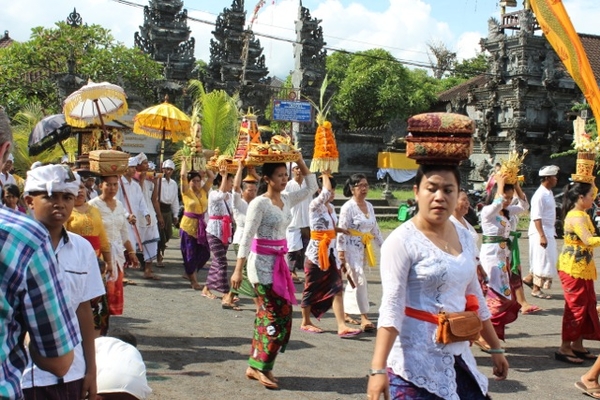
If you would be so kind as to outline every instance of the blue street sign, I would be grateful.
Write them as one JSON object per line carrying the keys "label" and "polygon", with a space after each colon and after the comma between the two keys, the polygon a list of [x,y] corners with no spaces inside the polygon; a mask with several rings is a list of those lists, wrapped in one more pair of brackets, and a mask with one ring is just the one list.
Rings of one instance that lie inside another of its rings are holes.
{"label": "blue street sign", "polygon": [[288,121],[304,123],[312,123],[312,107],[310,103],[306,101],[297,101],[275,100],[273,102],[273,119],[279,121]]}

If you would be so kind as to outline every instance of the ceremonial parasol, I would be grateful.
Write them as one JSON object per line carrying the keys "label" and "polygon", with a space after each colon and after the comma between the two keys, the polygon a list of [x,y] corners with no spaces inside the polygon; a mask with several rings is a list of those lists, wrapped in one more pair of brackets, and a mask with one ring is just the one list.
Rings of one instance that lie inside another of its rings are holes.
{"label": "ceremonial parasol", "polygon": [[36,124],[29,137],[28,144],[29,156],[36,156],[43,152],[50,149],[57,144],[59,145],[65,154],[68,154],[61,142],[71,136],[71,128],[66,122],[64,114],[55,114],[44,118]]}
{"label": "ceremonial parasol", "polygon": [[123,115],[127,112],[128,108],[125,91],[119,86],[106,82],[98,83],[90,82],[78,90],[74,92],[65,99],[63,110],[66,121],[70,126],[83,128],[92,125],[100,125],[107,141],[107,148],[111,148],[110,142],[106,133],[104,123]]}
{"label": "ceremonial parasol", "polygon": [[164,155],[164,143],[167,138],[175,142],[179,141],[189,136],[191,125],[191,119],[182,111],[168,102],[168,98],[165,98],[165,102],[159,105],[153,106],[139,112],[134,118],[134,124],[133,133],[144,135],[155,138],[161,139],[161,144],[160,161],[162,165]]}

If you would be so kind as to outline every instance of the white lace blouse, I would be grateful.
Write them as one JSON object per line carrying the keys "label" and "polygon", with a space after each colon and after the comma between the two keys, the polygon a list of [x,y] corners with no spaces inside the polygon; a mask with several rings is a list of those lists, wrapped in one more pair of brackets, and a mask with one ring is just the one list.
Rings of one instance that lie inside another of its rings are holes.
{"label": "white lace blouse", "polygon": [[281,198],[284,205],[282,209],[272,203],[268,197],[258,196],[249,204],[243,233],[238,253],[238,258],[247,258],[247,269],[249,281],[253,284],[273,284],[273,269],[275,256],[267,255],[258,255],[251,251],[252,242],[254,238],[260,239],[281,240],[286,238],[286,230],[292,218],[290,208],[313,194],[318,189],[315,174],[306,175],[307,186],[298,191],[289,193],[281,193]]}
{"label": "white lace blouse", "polygon": [[223,227],[223,221],[218,219],[212,219],[213,216],[222,216],[229,215],[233,223],[233,215],[229,214],[233,212],[232,195],[227,192],[222,192],[219,190],[212,190],[208,196],[208,217],[209,217],[207,225],[206,232],[221,239]]}
{"label": "white lace blouse", "polygon": [[237,192],[233,192],[233,214],[236,225],[236,230],[235,230],[232,243],[235,244],[239,244],[244,230],[246,216],[248,208],[248,204],[242,197],[241,193]]}
{"label": "white lace blouse", "polygon": [[467,230],[461,229],[455,224],[462,248],[462,253],[457,257],[443,251],[435,245],[409,220],[393,231],[382,246],[381,253],[381,267],[382,297],[378,327],[394,327],[399,333],[388,356],[387,365],[393,369],[394,373],[416,385],[445,399],[459,400],[456,390],[456,376],[454,368],[454,355],[460,355],[473,375],[483,393],[487,393],[488,382],[486,377],[477,370],[476,363],[468,342],[460,342],[444,345],[436,342],[435,337],[437,325],[406,316],[404,311],[406,306],[436,314],[441,310],[452,312],[464,311],[466,303],[466,295],[473,294],[478,298],[480,319],[487,320],[491,316],[482,293],[477,277],[475,261],[475,243]]}
{"label": "white lace blouse", "polygon": [[[332,205],[330,210],[326,202],[329,197],[331,192],[324,187],[319,195],[319,196],[312,200],[309,206],[309,215],[310,231],[317,231],[334,230],[337,223],[337,218],[334,207]],[[305,255],[313,264],[318,265],[318,253],[319,241],[311,239],[309,242]],[[336,241],[332,240],[329,246],[329,250],[335,250],[336,246]],[[339,261],[336,253],[336,260],[339,269]]]}
{"label": "white lace blouse", "polygon": [[[368,216],[363,213],[353,198],[350,198],[342,207],[340,211],[339,224],[340,228],[357,230],[361,232],[370,232],[374,237],[374,241],[380,247],[383,242],[383,237],[377,224],[373,207],[370,202],[366,202],[368,209]],[[362,238],[358,236],[352,236],[341,233],[338,233],[337,240],[337,251],[345,251],[345,257],[347,262],[353,270],[362,271],[365,264],[365,247],[362,242]]]}
{"label": "white lace blouse", "polygon": [[125,250],[124,243],[129,240],[129,236],[128,223],[124,206],[119,200],[116,200],[116,206],[113,211],[100,197],[96,197],[88,202],[89,205],[98,209],[102,218],[108,240],[111,246],[111,251],[113,255],[113,261],[122,267],[125,262],[123,251]]}

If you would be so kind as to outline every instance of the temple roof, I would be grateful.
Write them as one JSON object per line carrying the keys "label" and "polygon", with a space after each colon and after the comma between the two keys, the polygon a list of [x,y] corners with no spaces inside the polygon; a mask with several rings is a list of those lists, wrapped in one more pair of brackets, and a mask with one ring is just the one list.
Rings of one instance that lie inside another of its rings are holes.
{"label": "temple roof", "polygon": [[596,81],[600,82],[600,35],[582,34],[578,34],[581,40],[586,52],[596,79]]}
{"label": "temple roof", "polygon": [[1,38],[0,36],[0,48],[4,48],[10,46],[14,41],[9,35],[9,31],[5,29],[4,34]]}
{"label": "temple roof", "polygon": [[478,87],[482,86],[486,84],[490,78],[490,76],[486,74],[481,74],[470,79],[460,84],[438,94],[438,101],[442,102],[446,102],[456,98],[465,98],[469,90],[474,87]]}

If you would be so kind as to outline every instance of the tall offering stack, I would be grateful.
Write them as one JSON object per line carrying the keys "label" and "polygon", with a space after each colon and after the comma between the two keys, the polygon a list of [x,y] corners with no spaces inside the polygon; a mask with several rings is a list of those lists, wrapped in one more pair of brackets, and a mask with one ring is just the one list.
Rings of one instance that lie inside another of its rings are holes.
{"label": "tall offering stack", "polygon": [[320,90],[320,103],[318,106],[311,101],[317,112],[316,116],[317,128],[315,136],[314,151],[310,168],[311,172],[319,172],[328,171],[332,173],[337,173],[339,169],[339,154],[333,131],[331,122],[327,121],[327,116],[329,111],[329,107],[331,99],[325,104],[323,104],[328,82],[326,76]]}
{"label": "tall offering stack", "polygon": [[408,133],[406,137],[406,156],[413,159],[419,164],[434,164],[457,165],[462,161],[468,159],[472,152],[472,137],[475,127],[474,122],[466,116],[452,113],[426,113],[413,116],[408,119]]}
{"label": "tall offering stack", "polygon": [[506,176],[505,183],[509,184],[514,185],[518,182],[520,177],[519,174],[520,168],[528,152],[525,148],[520,156],[517,152],[513,150],[509,155],[508,160],[502,159],[501,164],[500,174]]}
{"label": "tall offering stack", "polygon": [[585,120],[579,117],[574,122],[574,148],[578,151],[576,165],[576,173],[571,175],[571,179],[576,182],[580,182],[593,184],[595,181],[594,171],[596,155],[599,149],[600,145],[597,139],[592,139],[590,135],[585,132]]}

